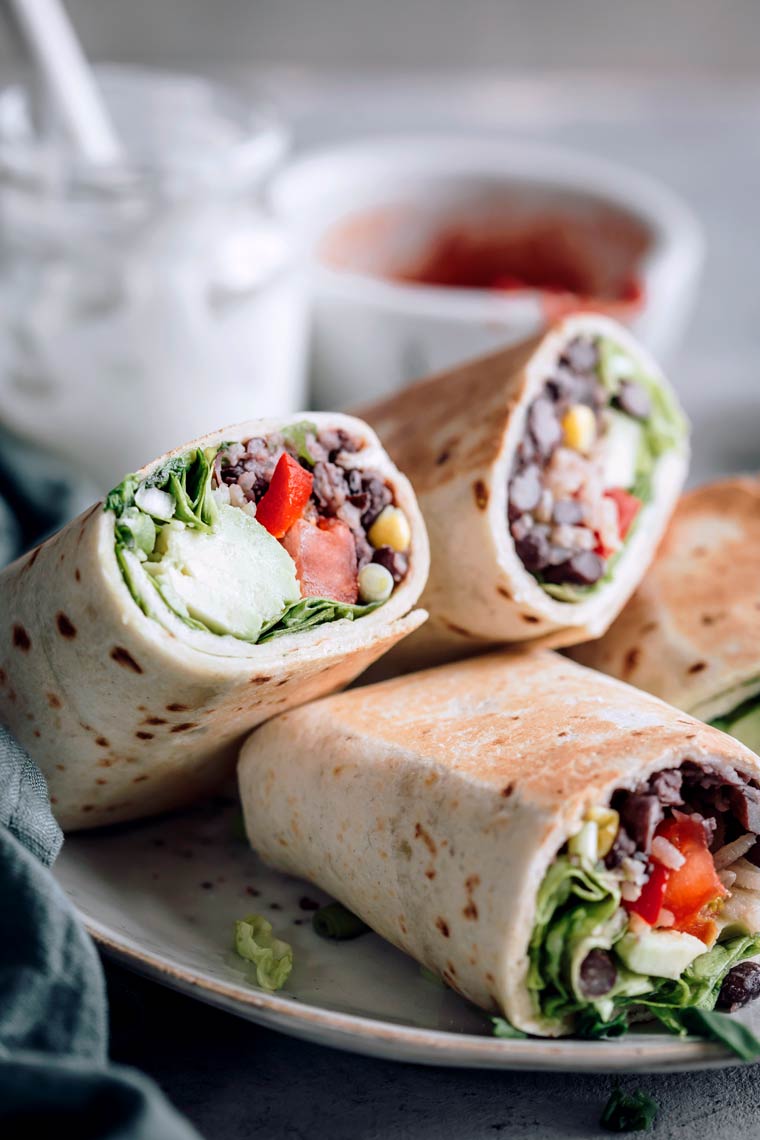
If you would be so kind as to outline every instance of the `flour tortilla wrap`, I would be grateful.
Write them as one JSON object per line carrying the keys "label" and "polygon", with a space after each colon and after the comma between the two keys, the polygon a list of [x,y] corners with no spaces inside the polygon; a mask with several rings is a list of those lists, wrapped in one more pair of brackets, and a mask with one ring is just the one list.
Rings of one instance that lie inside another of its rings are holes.
{"label": "flour tortilla wrap", "polygon": [[[714,483],[690,491],[682,497],[649,574],[608,632],[599,642],[578,647],[573,654],[577,660],[648,691],[706,721],[729,718],[739,705],[749,712],[749,703],[760,697],[760,480],[737,478]],[[752,747],[760,748],[760,734],[756,734]]]}
{"label": "flour tortilla wrap", "polygon": [[[98,503],[51,539],[7,568],[0,577],[0,718],[41,767],[47,779],[57,818],[66,830],[113,823],[175,808],[214,788],[232,768],[243,734],[275,713],[343,686],[424,619],[423,611],[412,611],[427,574],[428,554],[424,526],[409,483],[390,462],[371,429],[356,419],[335,414],[309,415],[318,428],[342,428],[367,445],[354,457],[356,465],[377,470],[386,480],[412,527],[409,573],[384,604],[353,621],[339,620],[256,644],[190,627],[177,618],[168,629],[142,611],[127,587],[114,553],[114,514]],[[252,422],[206,436],[143,468],[140,478],[191,448],[264,436],[299,418]]]}
{"label": "flour tortilla wrap", "polygon": [[343,693],[277,717],[251,735],[242,750],[238,773],[247,834],[254,849],[276,869],[317,883],[395,945],[444,978],[449,985],[486,1010],[500,1011],[521,1030],[549,1036],[571,1031],[569,1018],[542,1016],[527,987],[529,945],[540,884],[561,846],[578,831],[589,809],[607,805],[616,789],[636,788],[651,775],[689,760],[722,773],[760,777],[760,760],[740,744],[643,693],[546,651],[500,652]]}
{"label": "flour tortilla wrap", "polygon": [[359,412],[374,426],[390,454],[412,481],[427,525],[431,546],[431,571],[422,601],[430,616],[424,627],[391,656],[414,667],[475,652],[492,643],[530,642],[554,646],[569,645],[602,635],[644,576],[686,476],[688,445],[685,437],[656,461],[651,482],[651,501],[643,508],[608,581],[601,582],[584,600],[572,604],[550,596],[520,561],[507,523],[508,485],[518,444],[526,431],[526,410],[554,371],[561,349],[577,336],[611,337],[662,391],[678,416],[672,395],[658,366],[626,330],[612,320],[592,313],[570,316],[544,335],[424,381]]}

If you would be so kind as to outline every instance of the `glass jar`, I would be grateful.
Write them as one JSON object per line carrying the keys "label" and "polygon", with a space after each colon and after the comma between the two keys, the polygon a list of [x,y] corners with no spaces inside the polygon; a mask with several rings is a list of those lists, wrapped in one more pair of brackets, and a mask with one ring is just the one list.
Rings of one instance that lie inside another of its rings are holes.
{"label": "glass jar", "polygon": [[14,431],[75,463],[105,490],[123,476],[167,450],[210,430],[246,419],[292,412],[305,403],[306,296],[298,249],[261,203],[260,187],[287,147],[283,130],[271,117],[250,109],[226,91],[202,79],[123,68],[100,69],[99,84],[129,158],[121,168],[94,167],[78,159],[44,107],[45,128],[37,132],[40,112],[25,89],[7,89],[0,97],[0,418]]}

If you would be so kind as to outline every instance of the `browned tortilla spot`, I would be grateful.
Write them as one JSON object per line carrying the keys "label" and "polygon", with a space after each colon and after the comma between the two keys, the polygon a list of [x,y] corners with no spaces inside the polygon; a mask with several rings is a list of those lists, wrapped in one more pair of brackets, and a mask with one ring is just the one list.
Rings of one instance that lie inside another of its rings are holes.
{"label": "browned tortilla spot", "polygon": [[56,769],[60,771],[65,771],[65,765],[61,763],[57,763],[59,764],[56,764]]}
{"label": "browned tortilla spot", "polygon": [[450,938],[450,929],[448,924],[445,919],[439,916],[436,920],[435,924],[437,928],[445,938]]}
{"label": "browned tortilla spot", "polygon": [[132,779],[132,783],[138,783],[143,782],[148,780],[149,778],[148,774],[143,774]]}
{"label": "browned tortilla spot", "polygon": [[623,664],[623,677],[627,678],[636,667],[639,661],[641,650],[637,647],[633,647],[626,653]]}
{"label": "browned tortilla spot", "polygon": [[110,747],[110,743],[108,739],[103,736],[98,736],[95,742],[98,746],[107,748]]}
{"label": "browned tortilla spot", "polygon": [[54,794],[49,797],[51,805],[52,804],[56,804],[58,803],[58,799]]}
{"label": "browned tortilla spot", "polygon": [[658,628],[659,624],[657,621],[650,621],[643,624],[640,631],[642,635],[644,635],[653,632]]}
{"label": "browned tortilla spot", "polygon": [[420,838],[433,856],[437,854],[437,847],[435,842],[431,835],[426,830],[418,821],[415,825],[415,838]]}
{"label": "browned tortilla spot", "polygon": [[504,798],[510,798],[514,791],[514,782],[510,782],[502,789],[501,796]]}
{"label": "browned tortilla spot", "polygon": [[707,668],[707,662],[703,661],[698,661],[688,668],[688,674],[695,674],[700,672]]}
{"label": "browned tortilla spot", "polygon": [[430,868],[425,871],[425,875],[429,880],[433,880],[436,876],[436,871]]}
{"label": "browned tortilla spot", "polygon": [[35,729],[33,734],[35,738],[40,738],[41,736],[40,730],[36,729]]}
{"label": "browned tortilla spot", "polygon": [[81,806],[81,811],[85,813],[93,811],[95,805],[91,804],[86,804]]}
{"label": "browned tortilla spot", "polygon": [[484,976],[487,982],[491,984],[495,983],[495,979],[493,975],[490,971],[486,971]]}
{"label": "browned tortilla spot", "polygon": [[76,628],[66,614],[62,612],[58,612],[56,616],[56,621],[58,629],[61,635],[66,638],[71,639],[75,638],[77,634]]}
{"label": "browned tortilla spot", "polygon": [[178,712],[189,711],[189,706],[182,704],[177,703],[173,703],[166,706],[167,711],[174,712]]}
{"label": "browned tortilla spot", "polygon": [[250,683],[253,684],[263,684],[268,682],[272,680],[272,677],[268,675],[259,675],[251,678]]}
{"label": "browned tortilla spot", "polygon": [[535,615],[529,614],[520,614],[522,620],[529,624],[535,624],[539,623],[541,619]]}
{"label": "browned tortilla spot", "polygon": [[59,709],[62,707],[62,703],[59,697],[55,693],[49,692],[46,695],[48,704],[52,708]]}
{"label": "browned tortilla spot", "polygon": [[125,648],[116,646],[111,650],[110,656],[117,664],[123,667],[128,668],[138,674],[144,673],[142,668]]}
{"label": "browned tortilla spot", "polygon": [[110,758],[102,758],[97,761],[97,765],[101,767],[110,767],[114,761]]}
{"label": "browned tortilla spot", "polygon": [[451,451],[449,447],[446,447],[438,454],[435,460],[435,464],[439,466],[445,463],[449,458],[451,454]]}
{"label": "browned tortilla spot", "polygon": [[405,934],[407,933],[407,927],[405,921],[403,917],[399,917],[399,927],[402,933]]}
{"label": "browned tortilla spot", "polygon": [[142,731],[138,731],[134,734],[138,739],[147,740],[154,739],[154,734],[149,732]]}
{"label": "browned tortilla spot", "polygon": [[500,584],[497,588],[497,592],[502,596],[507,599],[511,600],[511,592],[505,587]]}
{"label": "browned tortilla spot", "polygon": [[75,580],[78,582],[82,581],[81,580],[81,574],[79,568],[75,568]]}
{"label": "browned tortilla spot", "polygon": [[41,545],[38,545],[30,554],[28,560],[25,565],[23,569],[25,571],[31,568],[35,562],[41,550]]}
{"label": "browned tortilla spot", "polygon": [[458,635],[465,638],[477,640],[477,635],[472,634],[469,630],[450,622],[446,619],[442,619],[444,624],[449,630]]}
{"label": "browned tortilla spot", "polygon": [[170,730],[171,733],[178,733],[193,729],[198,727],[197,723],[191,722],[186,722],[173,726]]}
{"label": "browned tortilla spot", "polygon": [[148,717],[143,721],[147,725],[158,726],[165,725],[168,723],[166,719],[158,717]]}
{"label": "browned tortilla spot", "polygon": [[454,964],[451,960],[447,960],[447,969],[449,973],[453,976],[455,976],[457,972]]}
{"label": "browned tortilla spot", "polygon": [[481,881],[479,875],[475,874],[471,874],[465,881],[465,887],[468,893],[472,893],[480,884]]}
{"label": "browned tortilla spot", "polygon": [[290,678],[286,677],[284,678],[283,678],[277,682],[277,687],[279,687],[288,684]]}
{"label": "browned tortilla spot", "polygon": [[107,780],[107,779],[103,777],[99,777],[94,781],[98,785],[106,785],[108,781]]}
{"label": "browned tortilla spot", "polygon": [[27,653],[30,649],[32,644],[29,635],[23,625],[17,623],[13,625],[12,635],[13,646]]}
{"label": "browned tortilla spot", "polygon": [[462,912],[465,919],[472,921],[477,920],[478,916],[478,910],[476,905],[473,900],[470,900],[464,908]]}
{"label": "browned tortilla spot", "polygon": [[476,505],[481,510],[485,510],[488,504],[489,496],[488,488],[482,480],[478,480],[473,484],[473,489]]}
{"label": "browned tortilla spot", "polygon": [[6,671],[0,668],[0,685],[5,685],[7,678]]}

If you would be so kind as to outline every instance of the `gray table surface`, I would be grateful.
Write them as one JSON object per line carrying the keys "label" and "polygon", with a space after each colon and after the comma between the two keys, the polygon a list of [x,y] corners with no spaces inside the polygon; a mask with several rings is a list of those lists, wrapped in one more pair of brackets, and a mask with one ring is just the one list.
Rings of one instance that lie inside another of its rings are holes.
{"label": "gray table surface", "polygon": [[[363,79],[274,69],[262,79],[293,121],[298,146],[365,133],[418,128],[486,131],[558,142],[627,162],[664,179],[690,201],[704,224],[708,245],[705,280],[687,338],[668,365],[695,423],[692,482],[725,472],[760,468],[760,304],[757,211],[760,193],[760,84],[703,85],[674,78],[623,80],[615,76],[554,76],[515,81],[497,77]],[[243,1137],[413,1138],[453,1137],[474,1140],[502,1134],[512,1137],[599,1137],[598,1116],[614,1082],[608,1077],[462,1071],[418,1067],[353,1056],[293,1040],[206,1007],[110,966],[114,1057],[147,1070],[208,1140],[236,1140]],[[760,1068],[747,1067],[716,1072],[623,1078],[624,1088],[645,1087],[662,1106],[653,1136],[732,1140],[760,1134]]]}

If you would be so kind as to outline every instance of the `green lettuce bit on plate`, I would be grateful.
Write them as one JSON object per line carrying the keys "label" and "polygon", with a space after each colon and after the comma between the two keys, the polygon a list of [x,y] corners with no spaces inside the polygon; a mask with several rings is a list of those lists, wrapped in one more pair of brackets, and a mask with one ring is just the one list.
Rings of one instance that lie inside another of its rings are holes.
{"label": "green lettuce bit on plate", "polygon": [[262,989],[271,992],[281,989],[285,984],[293,968],[293,951],[290,944],[274,936],[272,925],[262,915],[252,914],[234,923],[234,949],[239,956],[254,965],[257,983]]}
{"label": "green lettuce bit on plate", "polygon": [[658,1103],[643,1090],[637,1090],[629,1094],[622,1091],[619,1086],[614,1089],[607,1102],[600,1118],[600,1126],[608,1132],[621,1133],[651,1130],[659,1109]]}

